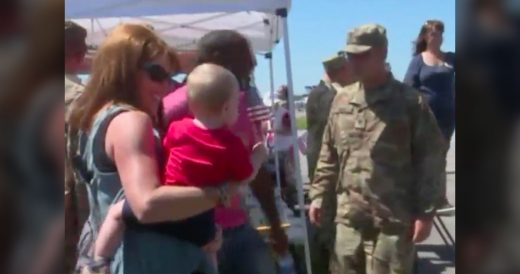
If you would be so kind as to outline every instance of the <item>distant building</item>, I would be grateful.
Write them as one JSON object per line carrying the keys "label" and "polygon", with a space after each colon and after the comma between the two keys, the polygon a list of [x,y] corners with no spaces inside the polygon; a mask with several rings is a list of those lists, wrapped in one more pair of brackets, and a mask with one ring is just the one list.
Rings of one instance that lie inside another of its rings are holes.
{"label": "distant building", "polygon": [[308,93],[306,94],[311,93],[309,92],[317,86],[313,85],[311,86],[305,86],[305,93]]}

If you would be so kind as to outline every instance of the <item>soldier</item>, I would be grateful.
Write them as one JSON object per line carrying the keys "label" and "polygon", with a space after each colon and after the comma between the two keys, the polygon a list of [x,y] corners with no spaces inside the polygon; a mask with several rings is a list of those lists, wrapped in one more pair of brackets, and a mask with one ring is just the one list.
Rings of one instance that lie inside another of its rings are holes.
{"label": "soldier", "polygon": [[308,148],[307,157],[309,174],[309,178],[312,180],[317,161],[322,139],[323,133],[328,117],[331,104],[338,90],[345,86],[354,82],[354,79],[351,66],[347,60],[344,52],[339,52],[322,62],[325,72],[324,76],[320,83],[311,90],[308,97],[306,109],[308,136],[307,142]]}
{"label": "soldier", "polygon": [[331,271],[340,274],[367,273],[371,274],[412,273],[415,255],[414,244],[423,241],[429,236],[435,209],[435,203],[440,195],[440,177],[443,166],[443,150],[446,145],[429,107],[416,90],[394,79],[385,67],[388,44],[385,27],[375,24],[366,24],[358,27],[349,32],[346,50],[356,75],[360,81],[339,91],[332,104],[329,119],[325,129],[322,145],[310,193],[312,201],[309,214],[312,223],[319,224],[322,203],[329,193],[335,191],[337,196],[336,235],[333,251]]}
{"label": "soldier", "polygon": [[[307,137],[307,155],[309,178],[312,183],[312,180],[322,141],[323,132],[328,119],[329,112],[332,101],[338,90],[347,85],[352,83],[354,79],[351,66],[347,60],[344,52],[340,52],[323,61],[323,65],[325,73],[323,78],[318,85],[311,90],[308,97],[306,109],[308,134]],[[327,203],[323,205],[323,212],[320,227],[313,227],[312,245],[313,257],[312,255],[313,267],[313,274],[329,273],[328,269],[330,253],[334,239],[334,219],[336,208],[334,192],[329,192],[329,198],[324,199]]]}
{"label": "soldier", "polygon": [[87,51],[87,46],[85,42],[87,31],[82,27],[71,21],[66,21],[65,24],[65,103],[68,107],[73,100],[73,99],[81,93],[84,87],[77,75],[84,62],[85,55]]}
{"label": "soldier", "polygon": [[[65,248],[66,256],[66,273],[70,273],[75,264],[76,250],[76,246],[81,228],[88,215],[89,211],[86,190],[85,186],[77,183],[72,170],[69,154],[74,151],[74,142],[71,142],[72,138],[67,138],[70,133],[67,125],[66,126],[67,151],[65,161],[66,166],[65,173],[65,195],[64,199],[65,205],[66,225],[67,231],[65,236],[66,244]],[[87,48],[85,41],[88,32],[82,27],[71,21],[65,21],[65,97],[66,115],[65,119],[67,124],[68,120],[68,113],[74,100],[80,95],[84,88],[76,74],[78,73],[83,64]]]}

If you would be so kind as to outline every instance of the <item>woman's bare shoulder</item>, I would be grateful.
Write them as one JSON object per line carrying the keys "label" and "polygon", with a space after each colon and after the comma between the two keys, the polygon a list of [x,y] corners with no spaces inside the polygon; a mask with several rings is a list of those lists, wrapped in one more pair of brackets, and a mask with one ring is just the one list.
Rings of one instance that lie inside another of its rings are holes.
{"label": "woman's bare shoulder", "polygon": [[127,123],[127,126],[132,126],[130,125],[134,123],[138,124],[142,124],[151,123],[152,121],[150,116],[146,113],[142,111],[138,110],[130,110],[123,112],[113,118],[111,124],[114,123],[120,124],[123,123]]}
{"label": "woman's bare shoulder", "polygon": [[126,140],[128,141],[133,140],[137,141],[144,136],[153,135],[153,125],[152,120],[150,116],[144,112],[136,110],[131,110],[121,113],[112,119],[108,127],[107,132],[107,141],[113,140],[121,144],[120,140]]}

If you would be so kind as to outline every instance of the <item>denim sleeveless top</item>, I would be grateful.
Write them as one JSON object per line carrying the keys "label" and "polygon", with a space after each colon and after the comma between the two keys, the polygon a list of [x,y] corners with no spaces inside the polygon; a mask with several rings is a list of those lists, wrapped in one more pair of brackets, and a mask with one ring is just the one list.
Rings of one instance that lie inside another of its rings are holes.
{"label": "denim sleeveless top", "polygon": [[[83,265],[92,258],[93,245],[100,227],[110,206],[124,197],[122,185],[114,163],[108,163],[103,158],[108,159],[104,151],[104,141],[108,125],[113,118],[124,111],[134,110],[129,106],[125,105],[113,105],[100,112],[96,117],[89,134],[80,134],[79,157],[79,163],[75,167],[87,183],[90,212],[88,219],[83,228],[78,245],[78,251],[79,255],[78,266]],[[125,230],[123,241],[116,253],[111,264],[111,274],[161,274],[165,273],[174,274],[191,274],[195,272],[209,274],[214,274],[215,272],[206,254],[198,247],[190,243],[179,240],[170,236],[128,226]],[[160,141],[157,142],[158,155],[162,155],[160,151]],[[155,136],[159,139],[158,132],[154,131]]]}

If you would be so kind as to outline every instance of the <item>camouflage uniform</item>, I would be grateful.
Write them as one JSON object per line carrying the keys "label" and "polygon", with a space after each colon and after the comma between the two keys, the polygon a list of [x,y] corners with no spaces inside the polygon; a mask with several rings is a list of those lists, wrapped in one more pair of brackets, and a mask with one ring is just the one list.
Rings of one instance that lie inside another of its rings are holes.
{"label": "camouflage uniform", "polygon": [[83,224],[88,216],[89,212],[88,200],[85,185],[79,184],[73,170],[69,155],[75,151],[75,145],[74,138],[70,138],[72,134],[68,125],[68,119],[69,113],[75,99],[80,95],[84,88],[80,81],[76,76],[70,75],[65,75],[65,86],[66,126],[65,135],[67,147],[65,157],[65,198],[66,233],[65,238],[66,242],[65,250],[66,254],[65,263],[65,272],[70,273],[73,269],[76,263],[76,247]]}
{"label": "camouflage uniform", "polygon": [[411,273],[414,257],[414,246],[411,239],[412,222],[417,216],[434,214],[435,209],[434,205],[440,194],[440,176],[442,168],[444,143],[440,131],[430,110],[417,91],[391,78],[384,86],[366,91],[359,82],[349,86],[339,92],[334,99],[325,132],[315,175],[310,194],[314,204],[319,205],[329,192],[336,190],[337,195],[336,236],[334,251],[335,271],[342,274],[355,273],[364,273],[365,265],[367,273]]}
{"label": "camouflage uniform", "polygon": [[[329,80],[324,78],[310,93],[307,102],[306,110],[308,135],[307,136],[307,155],[309,178],[312,183],[314,173],[320,150],[324,130],[328,120],[330,108],[333,100],[338,90],[342,88],[338,83],[334,83]],[[312,227],[312,234],[310,238],[313,273],[319,274],[324,273],[329,273],[329,262],[335,236],[334,219],[336,212],[335,192],[328,192],[324,200],[322,207],[321,225],[318,227]],[[336,68],[344,65],[346,61],[344,56],[336,55],[323,61],[324,68],[327,70]]]}
{"label": "camouflage uniform", "polygon": [[[348,86],[339,92],[333,101],[310,194],[314,207],[320,207],[327,193],[335,191],[337,196],[336,237],[332,259],[332,271],[339,274],[360,273],[388,274],[393,273],[412,273],[415,252],[412,237],[414,220],[420,217],[431,217],[435,210],[435,203],[440,195],[440,177],[443,167],[443,151],[446,145],[432,113],[423,98],[414,89],[395,80],[389,72],[387,81],[378,87],[366,89],[361,82]],[[364,54],[374,48],[387,49],[386,28],[376,24],[366,24],[353,29],[349,34],[345,51],[349,54]],[[368,54],[369,58],[377,58],[382,56]],[[359,59],[355,62],[364,62]]]}

